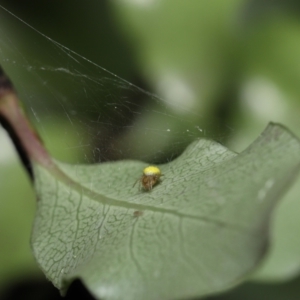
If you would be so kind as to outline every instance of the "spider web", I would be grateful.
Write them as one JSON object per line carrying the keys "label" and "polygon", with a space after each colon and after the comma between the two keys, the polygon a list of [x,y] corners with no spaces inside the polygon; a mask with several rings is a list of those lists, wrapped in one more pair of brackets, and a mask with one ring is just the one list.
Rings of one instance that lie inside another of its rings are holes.
{"label": "spider web", "polygon": [[[159,163],[169,161],[180,154],[189,143],[197,138],[206,137],[215,139],[222,142],[226,136],[223,129],[217,130],[212,130],[213,126],[205,121],[199,108],[186,100],[178,101],[176,93],[184,88],[179,85],[170,88],[171,95],[166,99],[135,85],[61,44],[39,31],[5,8],[0,5],[0,62],[14,84],[21,100],[31,120],[50,149],[55,148],[54,154],[63,151],[71,153],[78,151],[77,162],[94,163],[110,160],[129,159],[137,159],[153,163]],[[53,143],[51,136],[51,128],[50,124],[56,124],[59,128],[59,135],[60,143]],[[70,140],[70,134],[76,138]]]}

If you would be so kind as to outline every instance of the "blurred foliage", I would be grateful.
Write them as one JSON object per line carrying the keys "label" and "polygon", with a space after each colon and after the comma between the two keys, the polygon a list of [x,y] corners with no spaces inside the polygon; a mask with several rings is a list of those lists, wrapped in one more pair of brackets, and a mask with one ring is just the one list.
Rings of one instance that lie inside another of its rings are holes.
{"label": "blurred foliage", "polygon": [[37,272],[37,268],[30,250],[29,241],[30,234],[34,212],[34,194],[28,178],[27,178],[24,170],[18,160],[17,155],[14,151],[8,137],[2,128],[0,128],[0,141],[1,145],[0,162],[1,167],[0,172],[0,229],[0,291],[3,286],[11,278],[18,274],[23,274],[27,272]]}
{"label": "blurred foliage", "polygon": [[[207,1],[191,0],[187,2],[179,0],[135,0],[91,1],[86,5],[78,1],[38,1],[2,0],[1,4],[40,31],[127,80],[152,91],[171,102],[176,100],[178,105],[187,106],[196,114],[191,115],[178,111],[178,117],[171,126],[184,135],[185,143],[180,144],[181,150],[196,134],[186,135],[183,123],[177,122],[181,118],[188,118],[204,130],[207,137],[214,138],[236,151],[241,151],[261,132],[269,121],[282,122],[300,137],[300,85],[299,57],[300,37],[299,1],[263,0],[227,0]],[[34,267],[29,251],[29,225],[32,219],[33,199],[28,180],[14,161],[4,163],[0,159],[1,167],[0,172],[1,184],[1,228],[8,229],[1,232],[1,256],[6,258],[0,268],[1,279],[13,272],[21,272],[18,266],[24,265],[29,271]],[[300,181],[288,194],[278,209],[273,222],[271,254],[256,277],[261,279],[286,280],[298,273],[300,265],[300,244],[297,232],[300,227],[300,220],[297,215],[299,208]],[[116,148],[124,152],[129,151],[137,155],[144,154],[147,149],[140,147],[140,140],[144,138],[143,132],[136,129],[153,124],[164,127],[163,119],[159,120],[150,113],[157,109],[156,103],[145,101],[143,118],[134,120],[134,115],[129,116],[127,122],[135,126],[133,131],[109,132],[115,139]],[[41,133],[57,158],[77,161],[83,149],[74,146],[77,132],[69,142],[70,147],[66,147],[66,140],[71,130],[63,130],[66,119],[56,118],[54,128],[46,126],[46,120],[41,120],[47,131]],[[283,285],[271,286],[249,284],[244,288],[238,289],[241,298],[255,290],[271,295],[284,295],[286,290]],[[165,142],[172,148],[178,136],[173,134],[168,140],[162,141],[154,147],[170,158]],[[35,58],[42,61],[47,49],[43,47],[34,53]],[[292,286],[288,300],[300,294],[300,288]],[[10,176],[21,185],[17,190],[8,184]],[[19,227],[27,233],[13,229],[9,222],[13,218]],[[18,47],[29,37],[20,34]],[[15,26],[13,22],[6,27],[7,31],[14,31]],[[9,73],[14,81],[15,70],[11,69]],[[30,90],[35,88],[33,83],[28,85]],[[29,211],[18,209],[25,206]],[[147,135],[147,141],[152,141],[151,137]]]}
{"label": "blurred foliage", "polygon": [[298,278],[285,283],[275,284],[268,284],[248,282],[241,285],[233,290],[232,290],[221,295],[214,296],[205,298],[211,300],[254,300],[252,299],[259,300],[284,300],[286,299],[291,300],[295,300],[299,299],[299,288],[300,278]]}

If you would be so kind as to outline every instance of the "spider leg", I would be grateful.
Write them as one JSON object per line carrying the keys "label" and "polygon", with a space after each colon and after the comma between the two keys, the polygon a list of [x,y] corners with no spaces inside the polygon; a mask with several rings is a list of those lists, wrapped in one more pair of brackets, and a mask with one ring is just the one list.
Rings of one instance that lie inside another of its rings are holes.
{"label": "spider leg", "polygon": [[136,185],[139,180],[140,182],[140,179],[137,179],[133,185],[132,188]]}

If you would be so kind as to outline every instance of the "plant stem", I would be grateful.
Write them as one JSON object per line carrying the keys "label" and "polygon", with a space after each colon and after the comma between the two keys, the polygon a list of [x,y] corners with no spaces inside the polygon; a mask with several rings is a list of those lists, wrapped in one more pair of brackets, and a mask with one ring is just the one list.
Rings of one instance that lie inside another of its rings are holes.
{"label": "plant stem", "polygon": [[17,95],[12,84],[0,66],[0,122],[7,131],[13,141],[16,148],[25,167],[28,171],[31,177],[33,177],[31,163],[35,162],[47,168],[52,168],[54,164],[50,156],[44,146],[38,134],[29,121],[20,105]]}

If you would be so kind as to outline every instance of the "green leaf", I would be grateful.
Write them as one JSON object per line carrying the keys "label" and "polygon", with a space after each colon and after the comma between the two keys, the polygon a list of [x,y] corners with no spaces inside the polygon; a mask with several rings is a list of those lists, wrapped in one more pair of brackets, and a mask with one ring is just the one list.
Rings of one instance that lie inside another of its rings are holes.
{"label": "green leaf", "polygon": [[57,168],[47,169],[37,164],[34,165],[35,185],[39,201],[32,239],[34,253],[40,265],[49,279],[63,292],[74,278],[80,278],[97,299],[179,299],[206,295],[224,290],[236,284],[256,266],[265,253],[268,237],[268,226],[271,213],[278,199],[299,171],[300,157],[300,141],[279,125],[271,124],[253,144],[240,154],[233,153],[216,142],[205,140],[194,141],[178,159],[160,166],[164,175],[161,182],[149,192],[144,192],[133,186],[146,164],[135,161],[123,161],[93,165],[69,165],[57,162]]}

